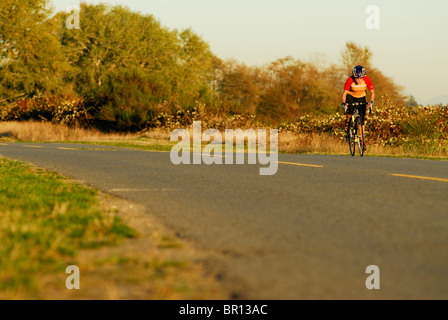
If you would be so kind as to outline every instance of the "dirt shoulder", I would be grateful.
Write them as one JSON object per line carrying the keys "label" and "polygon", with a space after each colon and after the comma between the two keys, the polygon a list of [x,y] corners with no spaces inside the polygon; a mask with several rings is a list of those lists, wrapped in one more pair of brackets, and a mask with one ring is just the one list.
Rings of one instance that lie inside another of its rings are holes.
{"label": "dirt shoulder", "polygon": [[68,290],[65,286],[66,279],[69,275],[62,270],[60,276],[49,276],[44,282],[41,298],[46,299],[91,299],[102,300],[106,299],[121,300],[223,300],[232,299],[238,295],[238,289],[229,285],[224,285],[220,280],[219,264],[208,254],[195,249],[193,245],[184,240],[178,239],[173,233],[158,222],[144,207],[116,197],[100,193],[100,198],[103,210],[107,212],[112,211],[138,232],[137,238],[123,241],[119,246],[90,250],[83,250],[78,254],[76,263],[80,270],[80,290]]}

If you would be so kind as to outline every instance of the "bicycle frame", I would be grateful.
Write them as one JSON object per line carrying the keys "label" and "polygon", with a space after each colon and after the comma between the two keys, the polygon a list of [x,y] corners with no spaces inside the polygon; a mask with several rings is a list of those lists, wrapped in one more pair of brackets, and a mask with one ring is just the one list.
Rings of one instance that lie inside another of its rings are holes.
{"label": "bicycle frame", "polygon": [[349,143],[350,153],[353,157],[355,153],[355,144],[359,145],[358,146],[359,153],[361,157],[364,155],[364,131],[360,121],[359,106],[363,105],[363,103],[353,103],[354,109],[353,115],[350,117],[349,128]]}

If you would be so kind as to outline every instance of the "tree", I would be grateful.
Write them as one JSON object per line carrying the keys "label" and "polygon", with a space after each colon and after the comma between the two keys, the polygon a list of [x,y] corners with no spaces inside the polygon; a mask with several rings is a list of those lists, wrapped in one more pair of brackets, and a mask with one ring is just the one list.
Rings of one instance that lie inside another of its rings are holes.
{"label": "tree", "polygon": [[372,53],[369,48],[365,47],[363,48],[353,42],[347,42],[345,50],[341,53],[342,64],[344,68],[347,72],[347,75],[351,75],[353,68],[357,65],[362,65],[367,69],[371,67],[371,63]]}
{"label": "tree", "polygon": [[62,12],[57,17],[61,27],[61,41],[69,61],[74,67],[72,78],[78,93],[83,96],[89,96],[91,101],[99,110],[99,117],[105,120],[115,122],[122,130],[127,127],[134,129],[150,122],[158,105],[168,103],[171,109],[187,108],[193,106],[196,100],[208,100],[210,93],[210,85],[212,78],[214,57],[207,43],[189,29],[181,31],[169,30],[161,25],[153,16],[133,12],[123,6],[91,5],[83,3],[81,7],[81,30],[69,30],[65,28],[65,17]]}
{"label": "tree", "polygon": [[176,87],[180,101],[184,102],[184,106],[192,103],[196,100],[208,99],[211,94],[211,89],[210,85],[213,78],[214,56],[211,52],[209,45],[190,29],[185,29],[179,33],[178,37],[180,48],[180,53],[177,59],[178,76],[176,82]]}
{"label": "tree", "polygon": [[[321,70],[311,63],[307,63],[287,57],[273,62],[267,68],[269,75],[270,81],[268,89],[262,99],[267,99],[269,103],[262,102],[257,110],[260,113],[266,113],[262,109],[268,107],[269,110],[276,110],[274,113],[270,112],[272,117],[276,117],[281,120],[290,120],[304,114],[319,114],[330,113],[334,111],[335,101],[338,95],[334,78],[335,74],[331,69],[325,70]],[[272,107],[277,104],[276,108]]]}
{"label": "tree", "polygon": [[405,96],[405,101],[407,106],[415,107],[419,106],[418,102],[415,99],[413,95],[411,95],[406,97]]}
{"label": "tree", "polygon": [[176,56],[176,35],[161,27],[159,22],[149,15],[145,16],[132,12],[128,9],[120,6],[111,7],[104,4],[96,5],[88,5],[82,2],[81,11],[82,30],[70,30],[65,27],[65,16],[63,12],[58,15],[61,29],[61,41],[65,49],[66,54],[69,60],[76,68],[73,78],[78,92],[83,95],[102,86],[105,78],[113,74],[118,70],[133,67],[144,69],[161,77],[164,82],[169,83],[173,77],[172,70],[168,70],[175,64]]}
{"label": "tree", "polygon": [[56,27],[54,23],[49,17],[51,13],[47,0],[36,0],[32,1],[20,0],[2,0],[0,7],[0,86],[0,97],[7,100],[13,99],[19,95],[24,96],[32,96],[39,93],[59,94],[64,91],[64,79],[69,68],[61,49],[56,32]]}
{"label": "tree", "polygon": [[376,104],[380,105],[385,102],[386,96],[389,101],[394,103],[401,102],[404,98],[402,94],[403,87],[395,83],[393,79],[385,75],[379,70],[375,68],[371,68],[368,72],[368,74],[372,81],[375,87],[376,98]]}
{"label": "tree", "polygon": [[261,96],[263,92],[263,77],[265,77],[264,72],[259,68],[253,67],[249,67],[244,64],[240,64],[234,60],[227,60],[220,65],[221,77],[218,83],[218,91],[221,102],[228,111],[240,113],[254,113],[260,101]]}

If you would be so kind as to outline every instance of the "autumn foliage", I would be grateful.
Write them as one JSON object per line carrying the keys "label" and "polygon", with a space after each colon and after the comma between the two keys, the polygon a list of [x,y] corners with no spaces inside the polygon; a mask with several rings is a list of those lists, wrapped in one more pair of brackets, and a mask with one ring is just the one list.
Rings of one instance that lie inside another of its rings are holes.
{"label": "autumn foliage", "polygon": [[414,142],[430,147],[442,147],[447,138],[447,125],[446,108],[420,108],[401,94],[402,88],[371,64],[372,53],[369,48],[350,42],[346,43],[339,63],[331,65],[287,57],[259,66],[249,66],[234,60],[223,60],[213,54],[207,42],[190,29],[174,30],[165,27],[151,15],[144,15],[120,6],[82,4],[81,11],[82,28],[70,30],[65,25],[67,14],[63,12],[52,14],[47,1],[3,0],[0,7],[0,121],[19,121],[34,120],[80,127],[94,127],[104,131],[137,132],[155,128],[173,129],[190,125],[194,119],[200,119],[205,127],[221,129],[232,127],[274,127],[294,133],[318,132],[338,137],[343,137],[342,128],[344,117],[340,109],[343,86],[354,65],[363,64],[375,86],[376,97],[374,114],[368,118],[367,128],[370,140],[382,145],[402,145],[411,148]]}

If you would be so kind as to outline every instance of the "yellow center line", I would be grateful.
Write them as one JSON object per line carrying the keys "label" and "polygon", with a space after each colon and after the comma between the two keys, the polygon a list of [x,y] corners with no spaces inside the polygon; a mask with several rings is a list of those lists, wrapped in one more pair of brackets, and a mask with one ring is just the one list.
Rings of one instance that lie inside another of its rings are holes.
{"label": "yellow center line", "polygon": [[63,147],[59,147],[56,149],[65,150],[73,150],[80,151],[78,150],[100,151],[117,151],[117,149],[103,148],[73,148]]}
{"label": "yellow center line", "polygon": [[[203,153],[201,152],[200,154],[202,158],[204,156],[214,158],[212,157],[216,157],[227,158],[227,156],[222,154],[223,153],[219,154],[211,154]],[[193,156],[198,156],[199,154],[199,152],[193,152]]]}
{"label": "yellow center line", "polygon": [[121,189],[112,189],[109,191],[114,192],[143,192],[160,191],[164,192],[167,191],[176,191],[180,189],[166,188],[155,188],[137,189],[136,188],[132,189],[123,188]]}
{"label": "yellow center line", "polygon": [[396,174],[389,174],[392,176],[401,177],[417,179],[426,180],[435,181],[444,182],[448,182],[448,179],[438,178],[433,177],[417,176],[412,175]]}
{"label": "yellow center line", "polygon": [[219,155],[217,154],[211,155],[203,153],[200,155],[205,156],[210,156],[211,158],[216,157],[227,158],[227,156],[223,155]]}
{"label": "yellow center line", "polygon": [[7,146],[9,144],[6,144],[0,143],[0,145]]}
{"label": "yellow center line", "polygon": [[69,148],[63,147],[59,147],[56,149],[65,150],[80,150],[76,148]]}
{"label": "yellow center line", "polygon": [[44,148],[41,146],[37,146],[27,145],[23,145],[23,147],[34,148]]}
{"label": "yellow center line", "polygon": [[303,164],[299,163],[285,162],[279,162],[279,161],[276,163],[282,164],[286,164],[300,166],[312,167],[319,168],[323,168],[323,166],[317,165]]}

